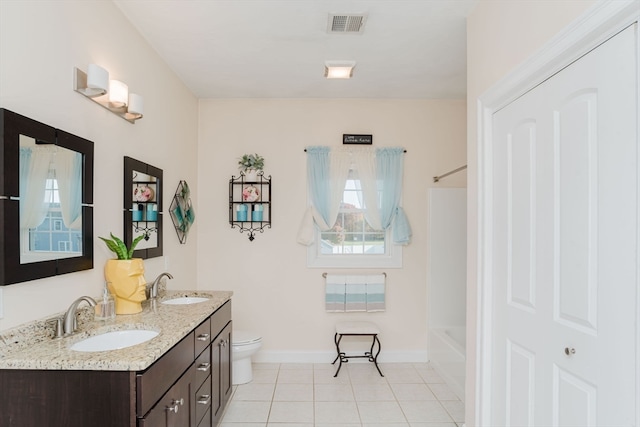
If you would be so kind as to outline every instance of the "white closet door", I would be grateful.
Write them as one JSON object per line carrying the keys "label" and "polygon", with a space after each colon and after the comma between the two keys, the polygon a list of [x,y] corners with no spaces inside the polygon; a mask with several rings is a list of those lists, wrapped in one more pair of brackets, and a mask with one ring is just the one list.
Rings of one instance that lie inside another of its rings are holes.
{"label": "white closet door", "polygon": [[635,322],[638,281],[638,121],[636,75],[637,27],[628,28],[493,115],[492,152],[493,232],[491,249],[493,262],[492,375],[491,426],[612,426],[633,425],[637,402],[635,383],[637,326]]}

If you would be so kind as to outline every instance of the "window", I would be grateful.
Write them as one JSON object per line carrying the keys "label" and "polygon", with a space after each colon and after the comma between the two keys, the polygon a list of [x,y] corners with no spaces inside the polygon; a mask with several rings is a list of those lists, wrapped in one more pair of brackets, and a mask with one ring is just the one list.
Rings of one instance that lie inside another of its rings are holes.
{"label": "window", "polygon": [[[69,257],[76,256],[82,252],[82,234],[80,229],[69,229],[64,225],[60,200],[58,184],[56,178],[47,178],[45,186],[44,201],[48,206],[48,210],[41,224],[34,228],[29,228],[21,237],[29,243],[20,246],[24,248],[28,248],[28,253],[24,255],[31,261],[49,259],[51,252],[61,253],[62,252],[67,253]],[[60,259],[60,254],[56,255]]]}
{"label": "window", "polygon": [[411,243],[411,228],[400,202],[402,191],[403,159],[404,150],[400,147],[379,148],[365,147],[332,147],[315,146],[307,147],[308,191],[310,207],[306,211],[298,232],[297,241],[309,247],[307,266],[312,267],[343,268],[402,268],[402,246]]}
{"label": "window", "polygon": [[308,265],[313,267],[342,268],[354,267],[361,268],[388,267],[402,267],[402,252],[401,247],[395,247],[391,242],[391,235],[390,231],[372,229],[365,219],[366,209],[362,202],[363,196],[359,180],[354,175],[353,170],[346,182],[336,222],[332,228],[326,231],[317,230],[315,244],[310,246],[308,250]]}

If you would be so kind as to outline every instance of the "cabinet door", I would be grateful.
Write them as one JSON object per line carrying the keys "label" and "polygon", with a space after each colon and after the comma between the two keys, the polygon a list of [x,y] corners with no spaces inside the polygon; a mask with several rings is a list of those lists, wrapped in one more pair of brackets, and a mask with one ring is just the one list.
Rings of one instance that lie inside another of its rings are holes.
{"label": "cabinet door", "polygon": [[212,401],[211,405],[212,425],[216,425],[220,418],[227,402],[230,398],[232,390],[231,377],[231,353],[232,349],[231,342],[231,338],[232,322],[229,322],[215,339],[212,344],[212,353],[211,357],[212,361]]}
{"label": "cabinet door", "polygon": [[195,375],[194,370],[195,368],[193,364],[178,381],[167,392],[151,411],[143,418],[139,420],[138,427],[191,427],[195,425],[195,418],[193,413],[195,409],[193,399],[194,391],[192,391]]}
{"label": "cabinet door", "polygon": [[224,407],[230,398],[232,393],[232,365],[231,361],[232,351],[231,339],[232,329],[232,322],[229,322],[219,336],[224,340],[225,345],[221,347],[220,366],[220,378],[221,400],[221,406]]}
{"label": "cabinet door", "polygon": [[219,334],[214,340],[211,345],[211,378],[212,384],[211,409],[212,425],[216,425],[223,412],[223,402],[221,398],[221,389],[220,385],[221,373],[221,369],[220,365],[222,349],[224,343],[222,338],[222,334]]}

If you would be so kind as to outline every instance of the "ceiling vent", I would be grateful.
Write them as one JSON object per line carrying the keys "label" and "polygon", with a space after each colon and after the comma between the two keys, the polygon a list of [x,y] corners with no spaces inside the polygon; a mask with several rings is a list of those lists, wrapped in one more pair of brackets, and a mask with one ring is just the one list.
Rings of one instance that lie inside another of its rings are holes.
{"label": "ceiling vent", "polygon": [[329,14],[327,32],[335,34],[359,34],[363,32],[365,23],[367,18],[366,14],[351,15],[339,14]]}

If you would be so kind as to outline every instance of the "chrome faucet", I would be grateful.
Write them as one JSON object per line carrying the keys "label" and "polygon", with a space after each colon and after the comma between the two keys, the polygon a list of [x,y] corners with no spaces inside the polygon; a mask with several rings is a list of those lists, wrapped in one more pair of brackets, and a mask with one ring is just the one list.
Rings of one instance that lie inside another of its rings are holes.
{"label": "chrome faucet", "polygon": [[86,301],[92,307],[96,306],[96,302],[93,298],[86,296],[82,296],[73,302],[70,306],[66,312],[63,317],[63,332],[64,336],[73,334],[75,331],[77,326],[76,317],[76,313],[79,305],[82,301]]}
{"label": "chrome faucet", "polygon": [[169,273],[167,272],[163,272],[157,277],[156,278],[149,287],[149,297],[150,299],[154,299],[157,297],[158,293],[158,285],[161,279],[166,276],[168,278],[173,280],[173,276]]}

